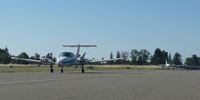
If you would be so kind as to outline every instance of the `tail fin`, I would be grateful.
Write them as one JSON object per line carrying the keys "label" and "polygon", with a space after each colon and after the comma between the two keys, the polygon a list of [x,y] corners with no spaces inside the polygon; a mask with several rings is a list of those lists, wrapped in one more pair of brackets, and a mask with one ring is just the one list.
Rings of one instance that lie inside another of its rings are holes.
{"label": "tail fin", "polygon": [[79,45],[63,45],[63,47],[77,47],[77,49],[76,56],[79,57],[80,55],[80,47],[97,47],[97,45],[83,45],[77,44]]}

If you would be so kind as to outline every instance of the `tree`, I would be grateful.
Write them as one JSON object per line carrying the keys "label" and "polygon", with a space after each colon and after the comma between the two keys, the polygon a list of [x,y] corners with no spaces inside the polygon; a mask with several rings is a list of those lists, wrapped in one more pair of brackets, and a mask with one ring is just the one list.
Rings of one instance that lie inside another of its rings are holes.
{"label": "tree", "polygon": [[111,59],[115,58],[113,57],[113,53],[111,51],[110,55],[110,59]]}
{"label": "tree", "polygon": [[0,63],[7,64],[11,62],[11,60],[9,52],[7,47],[4,49],[0,49]]}
{"label": "tree", "polygon": [[[31,56],[30,59],[36,60],[40,60],[40,55],[37,53],[35,53],[34,56]],[[38,64],[40,66],[41,63],[35,62],[28,62],[31,64]]]}
{"label": "tree", "polygon": [[9,51],[6,45],[5,52],[8,53],[9,53]]}
{"label": "tree", "polygon": [[40,55],[37,53],[36,52],[34,56],[35,60],[40,60]]}
{"label": "tree", "polygon": [[2,53],[0,56],[0,63],[6,64],[10,63],[11,59],[8,53]]}
{"label": "tree", "polygon": [[167,53],[164,49],[162,52],[161,60],[161,64],[165,64],[168,59],[168,51]]}
{"label": "tree", "polygon": [[185,63],[186,65],[199,66],[200,65],[200,61],[198,56],[197,55],[193,55],[190,59],[190,57],[186,58]]}
{"label": "tree", "polygon": [[117,54],[116,58],[121,58],[121,54],[118,50],[117,52]]}
{"label": "tree", "polygon": [[163,52],[162,54],[161,49],[157,48],[154,53],[153,57],[151,59],[151,64],[158,65],[163,63],[162,60]]}
{"label": "tree", "polygon": [[34,59],[35,61],[35,57],[33,56],[31,56],[30,59]]}
{"label": "tree", "polygon": [[173,64],[178,65],[182,65],[181,53],[180,55],[177,51],[177,54],[176,52],[173,58]]}
{"label": "tree", "polygon": [[[16,57],[20,58],[29,59],[29,57],[27,53],[25,52],[23,52]],[[18,60],[17,63],[20,64],[29,64],[29,62],[27,61]]]}
{"label": "tree", "polygon": [[186,57],[185,64],[188,65],[192,65],[192,60],[189,56],[187,59]]}
{"label": "tree", "polygon": [[4,56],[0,55],[0,63],[3,63],[3,57]]}
{"label": "tree", "polygon": [[166,50],[161,51],[161,49],[157,48],[154,53],[153,57],[151,59],[151,64],[157,65],[161,64],[165,64],[168,59],[168,52],[164,51]]}
{"label": "tree", "polygon": [[148,64],[148,61],[150,57],[149,58],[150,54],[149,51],[145,49],[141,49],[139,53],[138,62],[139,65],[144,65]]}
{"label": "tree", "polygon": [[139,55],[139,51],[138,53],[137,49],[133,49],[130,54],[131,54],[131,60],[132,64],[136,65],[138,60]]}
{"label": "tree", "polygon": [[49,53],[46,55],[46,59],[47,58],[52,60],[53,58],[53,53]]}
{"label": "tree", "polygon": [[199,66],[200,64],[200,63],[199,59],[197,55],[193,55],[191,59],[192,61],[192,65],[195,66]]}
{"label": "tree", "polygon": [[19,58],[29,59],[29,57],[27,53],[26,52],[22,52],[22,53],[18,55],[18,59]]}
{"label": "tree", "polygon": [[169,53],[168,60],[167,60],[169,64],[172,64],[172,58],[171,53]]}
{"label": "tree", "polygon": [[149,51],[145,49],[140,49],[142,50],[138,51],[135,49],[134,48],[131,52],[131,57],[132,61],[131,59],[132,63],[133,64],[137,65],[135,64],[144,65],[145,65],[149,63],[148,61],[150,57],[150,55]]}
{"label": "tree", "polygon": [[[110,59],[114,59],[113,54],[111,51],[110,55]],[[108,64],[114,64],[114,62],[112,61],[108,61]]]}
{"label": "tree", "polygon": [[122,59],[123,57],[122,63],[125,64],[129,63],[128,59],[129,57],[129,53],[126,51],[125,51],[121,53]]}
{"label": "tree", "polygon": [[[117,54],[116,58],[121,58],[121,54],[118,50],[117,52]],[[117,64],[121,64],[121,60],[117,60],[116,62]]]}
{"label": "tree", "polygon": [[57,59],[54,57],[53,56],[53,60],[55,63]]}
{"label": "tree", "polygon": [[144,62],[142,56],[139,56],[137,62],[138,65],[144,65]]}
{"label": "tree", "polygon": [[128,59],[129,55],[130,54],[126,51],[122,52],[122,58],[126,60]]}

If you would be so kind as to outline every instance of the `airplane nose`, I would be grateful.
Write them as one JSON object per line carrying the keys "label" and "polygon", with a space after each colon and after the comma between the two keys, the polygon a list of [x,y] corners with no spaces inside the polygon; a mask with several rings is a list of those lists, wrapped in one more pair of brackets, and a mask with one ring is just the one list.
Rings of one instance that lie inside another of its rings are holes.
{"label": "airplane nose", "polygon": [[57,64],[60,65],[61,63],[61,61],[59,60],[57,60]]}
{"label": "airplane nose", "polygon": [[66,58],[61,57],[63,58],[58,58],[57,61],[58,65],[61,65],[63,60]]}
{"label": "airplane nose", "polygon": [[57,64],[60,65],[62,65],[63,61],[68,58],[64,57],[61,57],[63,58],[58,58],[57,60]]}

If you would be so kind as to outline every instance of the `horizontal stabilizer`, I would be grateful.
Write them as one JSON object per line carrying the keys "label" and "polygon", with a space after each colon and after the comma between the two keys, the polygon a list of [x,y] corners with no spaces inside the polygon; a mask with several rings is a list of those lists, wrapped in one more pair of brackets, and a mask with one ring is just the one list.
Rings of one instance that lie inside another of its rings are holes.
{"label": "horizontal stabilizer", "polygon": [[63,45],[63,47],[97,47],[97,45],[83,45],[77,44],[79,45]]}

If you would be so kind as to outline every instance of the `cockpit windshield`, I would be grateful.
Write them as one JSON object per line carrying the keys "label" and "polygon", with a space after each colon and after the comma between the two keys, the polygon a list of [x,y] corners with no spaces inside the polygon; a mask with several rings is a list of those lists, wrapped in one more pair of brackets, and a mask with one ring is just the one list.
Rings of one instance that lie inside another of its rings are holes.
{"label": "cockpit windshield", "polygon": [[70,52],[64,52],[60,54],[60,57],[74,57],[74,54]]}

